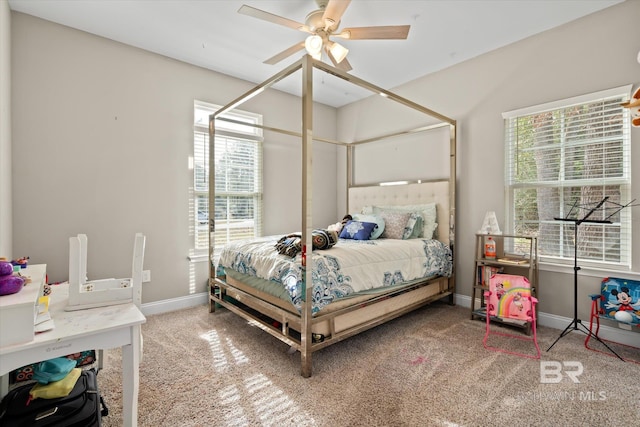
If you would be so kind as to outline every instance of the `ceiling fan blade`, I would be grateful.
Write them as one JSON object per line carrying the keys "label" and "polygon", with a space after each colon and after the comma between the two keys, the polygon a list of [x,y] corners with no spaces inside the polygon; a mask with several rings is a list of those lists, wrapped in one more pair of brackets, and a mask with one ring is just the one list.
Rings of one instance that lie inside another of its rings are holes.
{"label": "ceiling fan blade", "polygon": [[346,58],[345,58],[340,62],[338,63],[328,47],[325,47],[325,51],[331,61],[335,67],[347,72],[352,70],[352,68],[350,64]]}
{"label": "ceiling fan blade", "polygon": [[274,65],[277,63],[305,48],[304,42],[300,42],[290,47],[268,59],[263,62],[266,64]]}
{"label": "ceiling fan blade", "polygon": [[349,5],[352,0],[330,0],[327,5],[324,13],[322,18],[325,23],[328,18],[330,20],[335,24],[339,23],[343,14]]}
{"label": "ceiling fan blade", "polygon": [[345,28],[338,34],[334,34],[335,37],[339,37],[350,40],[377,39],[406,39],[411,25],[402,25],[400,26],[384,26],[362,27]]}
{"label": "ceiling fan blade", "polygon": [[238,13],[242,14],[287,27],[309,33],[313,32],[304,24],[258,9],[247,5],[242,5],[238,11]]}
{"label": "ceiling fan blade", "polygon": [[350,71],[353,69],[348,60],[345,57],[336,67],[346,72]]}

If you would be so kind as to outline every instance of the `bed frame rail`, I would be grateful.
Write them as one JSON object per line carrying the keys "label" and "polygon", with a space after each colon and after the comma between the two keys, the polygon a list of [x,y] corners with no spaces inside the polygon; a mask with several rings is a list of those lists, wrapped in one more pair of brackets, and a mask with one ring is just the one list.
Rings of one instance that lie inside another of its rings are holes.
{"label": "bed frame rail", "polygon": [[[435,278],[398,287],[382,293],[378,293],[363,301],[326,313],[320,313],[312,318],[312,326],[324,322],[328,323],[329,333],[318,340],[314,340],[308,349],[303,345],[300,335],[302,328],[302,317],[300,313],[289,311],[253,295],[228,283],[223,275],[212,280],[209,305],[210,312],[214,312],[217,304],[224,307],[247,320],[254,326],[258,327],[288,345],[293,349],[300,352],[304,359],[305,353],[311,353],[375,327],[430,303],[447,298],[450,304],[453,291],[450,278],[442,277]],[[390,299],[402,296],[408,297],[427,286],[433,287],[433,293],[420,297],[408,304],[403,304],[396,308],[370,318],[366,321],[338,329],[335,321],[352,312],[382,304],[388,304]]]}

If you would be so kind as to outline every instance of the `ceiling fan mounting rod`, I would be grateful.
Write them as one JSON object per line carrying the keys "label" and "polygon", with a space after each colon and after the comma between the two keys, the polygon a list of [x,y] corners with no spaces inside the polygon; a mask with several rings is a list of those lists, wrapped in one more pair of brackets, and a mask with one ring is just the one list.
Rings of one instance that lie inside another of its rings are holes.
{"label": "ceiling fan mounting rod", "polygon": [[305,24],[311,31],[316,32],[322,29],[329,34],[337,29],[339,22],[336,23],[334,19],[324,19],[324,9],[319,9],[309,13],[305,19]]}
{"label": "ceiling fan mounting rod", "polygon": [[324,30],[320,29],[316,31],[316,35],[318,35],[323,41],[323,43],[326,43],[329,39],[330,33]]}

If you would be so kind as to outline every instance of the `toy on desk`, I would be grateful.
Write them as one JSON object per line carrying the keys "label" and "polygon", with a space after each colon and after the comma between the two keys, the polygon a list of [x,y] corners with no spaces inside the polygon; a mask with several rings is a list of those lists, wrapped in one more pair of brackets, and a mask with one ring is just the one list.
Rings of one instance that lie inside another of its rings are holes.
{"label": "toy on desk", "polygon": [[20,291],[25,284],[25,280],[22,276],[14,275],[13,270],[13,266],[11,263],[4,261],[0,261],[0,296],[14,294]]}
{"label": "toy on desk", "polygon": [[98,307],[134,302],[139,307],[141,303],[141,293],[143,262],[145,245],[145,236],[139,232],[135,235],[131,278],[113,279],[115,278],[87,281],[87,236],[83,234],[70,238],[69,273],[69,297],[68,304],[65,310],[70,311]]}
{"label": "toy on desk", "polygon": [[18,266],[21,268],[26,268],[28,265],[28,260],[31,259],[27,256],[28,257],[24,257],[13,260],[11,262],[14,266]]}
{"label": "toy on desk", "polygon": [[5,276],[12,275],[13,273],[13,268],[12,264],[6,261],[0,261],[0,276]]}

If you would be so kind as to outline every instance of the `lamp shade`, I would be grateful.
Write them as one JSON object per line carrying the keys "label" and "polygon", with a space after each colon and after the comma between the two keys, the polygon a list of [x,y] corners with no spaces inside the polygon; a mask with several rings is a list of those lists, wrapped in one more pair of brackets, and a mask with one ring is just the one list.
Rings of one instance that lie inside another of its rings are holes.
{"label": "lamp shade", "polygon": [[495,211],[487,211],[481,228],[478,232],[480,234],[488,234],[501,235],[502,233],[499,227]]}
{"label": "lamp shade", "polygon": [[337,43],[333,42],[332,42],[330,47],[329,49],[332,55],[336,61],[338,63],[342,62],[346,57],[349,51],[348,49]]}
{"label": "lamp shade", "polygon": [[321,37],[317,35],[311,35],[305,39],[305,47],[308,53],[315,59],[320,59],[323,42]]}

